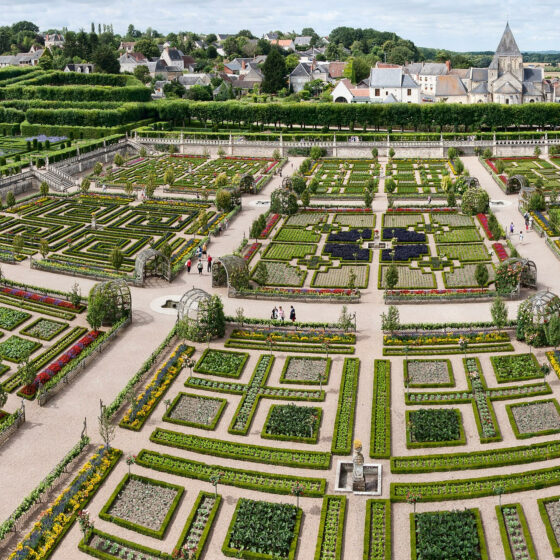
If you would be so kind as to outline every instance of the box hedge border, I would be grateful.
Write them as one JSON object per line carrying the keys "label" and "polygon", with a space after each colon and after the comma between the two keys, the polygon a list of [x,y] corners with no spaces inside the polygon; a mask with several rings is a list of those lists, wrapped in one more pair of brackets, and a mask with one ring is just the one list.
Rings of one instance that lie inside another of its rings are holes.
{"label": "box hedge border", "polygon": [[550,403],[554,404],[556,410],[560,417],[560,406],[556,400],[557,399],[545,399],[547,400],[520,402],[522,403],[506,404],[506,411],[515,436],[518,439],[526,439],[539,436],[550,435],[560,433],[560,428],[556,429],[543,430],[541,431],[523,433],[519,431],[513,412],[513,409],[535,405]]}
{"label": "box hedge border", "polygon": [[[391,364],[390,360],[375,360],[374,365],[373,394],[370,439],[370,458],[390,458],[391,452]],[[385,391],[386,395],[382,414],[377,414],[377,410],[380,405],[380,381],[381,375],[385,376]],[[378,420],[382,419],[384,434],[384,450],[377,450],[376,442],[378,433]],[[383,364],[383,374],[380,369]]]}
{"label": "box hedge border", "polygon": [[[351,453],[354,430],[358,388],[361,363],[358,358],[345,358],[344,363],[338,401],[331,447],[331,453],[335,455],[347,455]],[[343,405],[345,398],[345,390],[347,382],[351,382],[352,386],[349,390],[351,395],[350,414],[349,421],[345,424],[341,424],[341,417]],[[346,441],[344,446],[337,447],[336,443],[342,430],[346,430]],[[351,380],[347,370],[351,363],[355,364],[356,370]]]}
{"label": "box hedge border", "polygon": [[284,435],[280,434],[275,435],[267,433],[266,431],[271,415],[276,408],[281,406],[284,407],[289,405],[272,404],[269,409],[268,413],[265,420],[261,434],[261,438],[266,439],[284,441],[288,441],[311,444],[318,444],[319,435],[323,416],[323,409],[319,407],[310,407],[315,410],[318,417],[317,425],[313,431],[313,436],[308,437]]}
{"label": "box hedge border", "polygon": [[[126,473],[125,477],[121,480],[101,510],[99,514],[100,519],[111,522],[141,534],[147,536],[163,540],[168,527],[177,508],[184,492],[184,487],[168,483],[164,481],[141,476],[134,474]],[[138,480],[150,485],[176,490],[177,493],[165,517],[159,530],[153,530],[146,527],[113,515],[108,513],[121,492],[130,480]]]}
{"label": "box hedge border", "polygon": [[451,362],[449,359],[415,359],[411,360],[405,359],[403,362],[404,372],[404,376],[406,380],[408,376],[408,372],[409,362],[444,362],[446,363],[449,376],[449,382],[439,383],[414,383],[408,382],[408,388],[421,388],[444,387],[455,387],[456,385]]}
{"label": "box hedge border", "polygon": [[341,506],[339,511],[336,534],[336,544],[334,557],[328,556],[334,560],[340,560],[342,556],[342,548],[343,544],[346,515],[346,496],[334,495],[326,495],[323,499],[323,503],[321,511],[318,535],[314,558],[314,560],[323,560],[321,553],[323,543],[325,539],[325,531],[326,517],[328,512],[329,502],[331,500],[339,501]]}
{"label": "box hedge border", "polygon": [[312,356],[287,356],[286,360],[283,367],[280,378],[280,383],[304,385],[316,385],[320,383],[315,380],[310,380],[288,379],[285,377],[290,363],[292,359],[316,361],[322,360],[326,362],[325,371],[322,376],[323,380],[322,383],[326,385],[328,384],[330,376],[332,364],[332,359]]}
{"label": "box hedge border", "polygon": [[[466,352],[455,346],[445,346],[427,347],[411,347],[407,355],[448,355],[463,354]],[[490,344],[470,345],[466,350],[467,354],[487,353],[496,352],[513,352],[514,349],[511,343],[501,343],[496,344]],[[404,349],[400,347],[383,347],[383,356],[405,356]]]}
{"label": "box hedge border", "polygon": [[549,517],[548,513],[546,509],[546,504],[549,502],[560,501],[560,496],[552,496],[550,497],[542,498],[537,500],[540,515],[545,527],[548,538],[554,557],[556,558],[560,557],[560,544],[557,539]]}
{"label": "box hedge border", "polygon": [[[224,410],[228,403],[227,399],[215,397],[211,397],[199,394],[179,392],[171,403],[169,407],[165,412],[162,418],[163,421],[175,424],[197,428],[207,430],[215,430]],[[170,416],[173,410],[183,396],[193,397],[196,398],[221,402],[219,408],[210,424],[204,424],[173,418]]]}
{"label": "box hedge border", "polygon": [[[307,451],[279,449],[264,446],[241,443],[209,438],[176,432],[160,428],[156,428],[150,436],[150,441],[158,444],[194,452],[196,453],[242,461],[246,461],[266,464],[287,466],[298,468],[321,469],[329,469],[331,461],[330,453],[317,451]],[[160,441],[157,437],[157,432],[164,432],[184,438],[190,437],[199,440],[200,445],[190,445],[186,443],[177,442],[174,444]],[[278,460],[274,456],[276,452],[280,452],[289,453],[293,456],[304,455],[309,455],[322,459],[323,463],[308,462],[291,460],[287,461]],[[214,447],[210,448],[205,446],[205,442],[229,445],[245,451],[244,453],[221,451]],[[256,459],[249,453],[252,450],[261,450],[270,453],[270,459],[266,459],[262,458]]]}
{"label": "box hedge border", "polygon": [[[237,379],[241,377],[249,357],[248,353],[209,348],[206,348],[201,356],[195,365],[193,369],[194,372],[204,374]],[[205,359],[210,353],[219,353],[229,355],[243,356],[243,360],[237,367],[236,371],[231,373],[216,372],[202,367]]]}
{"label": "box hedge border", "polygon": [[[363,560],[391,560],[392,556],[391,505],[390,500],[376,499],[368,499],[366,502],[366,513],[365,520]],[[381,541],[383,548],[383,552],[379,555],[372,551],[372,537],[371,533],[372,525],[372,512],[373,506],[381,503],[384,507],[384,521],[385,531]]]}
{"label": "box hedge border", "polygon": [[516,560],[516,557],[512,551],[511,545],[507,531],[503,514],[503,510],[506,508],[514,508],[517,513],[530,560],[538,560],[534,547],[533,540],[531,536],[523,509],[520,503],[513,503],[495,507],[499,527],[506,560]]}
{"label": "box hedge border", "polygon": [[[410,415],[416,412],[415,410],[407,410],[405,413],[406,427],[406,446],[408,449],[419,448],[425,448],[446,447],[466,445],[466,438],[463,425],[461,411],[458,409],[450,409],[453,410],[458,418],[459,426],[459,438],[456,440],[452,440],[428,442],[412,442],[410,430],[408,427],[410,422]],[[437,410],[451,410],[449,409],[434,409]]]}

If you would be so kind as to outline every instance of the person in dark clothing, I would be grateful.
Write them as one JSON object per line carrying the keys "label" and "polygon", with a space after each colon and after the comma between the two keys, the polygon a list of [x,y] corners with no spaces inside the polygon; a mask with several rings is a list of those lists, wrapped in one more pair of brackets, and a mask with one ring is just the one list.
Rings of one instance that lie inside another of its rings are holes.
{"label": "person in dark clothing", "polygon": [[209,255],[208,254],[207,263],[207,271],[210,272],[212,267],[212,260],[213,260],[211,256]]}
{"label": "person in dark clothing", "polygon": [[203,265],[201,260],[199,260],[198,263],[197,267],[198,269],[199,274],[202,274],[203,269]]}
{"label": "person in dark clothing", "polygon": [[290,311],[290,319],[292,322],[293,323],[296,319],[296,314],[295,310],[293,306],[291,306]]}

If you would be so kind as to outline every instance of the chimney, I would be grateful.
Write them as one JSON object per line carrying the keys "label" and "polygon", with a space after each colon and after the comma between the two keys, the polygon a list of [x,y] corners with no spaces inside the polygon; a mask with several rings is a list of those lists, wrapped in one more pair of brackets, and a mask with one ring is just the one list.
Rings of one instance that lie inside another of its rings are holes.
{"label": "chimney", "polygon": [[242,66],[242,70],[245,70],[246,66],[246,63],[243,59],[241,64]]}
{"label": "chimney", "polygon": [[447,72],[450,73],[451,71],[451,61],[449,60],[448,59],[445,63],[447,68]]}

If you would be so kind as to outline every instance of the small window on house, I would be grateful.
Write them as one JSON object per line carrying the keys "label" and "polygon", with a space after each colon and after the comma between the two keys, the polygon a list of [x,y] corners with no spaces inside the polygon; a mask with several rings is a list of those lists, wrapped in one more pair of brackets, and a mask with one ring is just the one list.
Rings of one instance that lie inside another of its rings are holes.
{"label": "small window on house", "polygon": [[378,97],[380,96],[380,89],[375,89],[375,96]]}
{"label": "small window on house", "polygon": [[407,95],[410,96],[411,96],[412,92],[412,91],[411,89],[407,89]]}
{"label": "small window on house", "polygon": [[386,90],[385,95],[386,96],[390,95],[389,94]]}

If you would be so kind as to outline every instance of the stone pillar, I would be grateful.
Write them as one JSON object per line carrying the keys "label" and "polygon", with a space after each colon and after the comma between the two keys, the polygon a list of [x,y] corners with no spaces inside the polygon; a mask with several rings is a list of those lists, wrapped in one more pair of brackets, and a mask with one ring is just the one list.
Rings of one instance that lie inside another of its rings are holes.
{"label": "stone pillar", "polygon": [[281,157],[284,157],[284,146],[283,135],[281,132],[280,137],[280,153]]}
{"label": "stone pillar", "polygon": [[550,152],[549,153],[550,146],[547,132],[545,132],[544,140],[543,153],[544,156],[548,157]]}
{"label": "stone pillar", "polygon": [[389,133],[387,134],[386,145],[386,157],[388,158],[390,157],[389,154],[391,148],[391,144],[390,137]]}
{"label": "stone pillar", "polygon": [[492,154],[493,156],[497,156],[497,147],[496,136],[494,132],[493,136],[492,145]]}
{"label": "stone pillar", "polygon": [[229,136],[229,155],[233,156],[234,155],[233,138],[231,134]]}
{"label": "stone pillar", "polygon": [[338,157],[338,151],[336,138],[336,134],[334,134],[333,137],[333,157]]}
{"label": "stone pillar", "polygon": [[364,472],[364,457],[362,453],[362,445],[360,440],[356,440],[354,444],[355,452],[353,459],[352,489],[355,492],[363,492],[366,490],[366,486]]}

